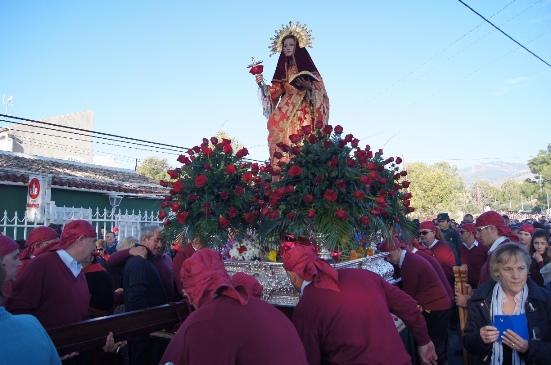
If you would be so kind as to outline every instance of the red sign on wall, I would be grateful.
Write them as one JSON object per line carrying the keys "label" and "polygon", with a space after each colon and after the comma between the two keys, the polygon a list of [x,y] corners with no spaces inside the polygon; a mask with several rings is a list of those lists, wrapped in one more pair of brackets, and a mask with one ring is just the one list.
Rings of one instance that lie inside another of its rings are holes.
{"label": "red sign on wall", "polygon": [[30,198],[33,199],[37,199],[40,193],[41,185],[40,187],[40,182],[37,178],[33,178],[30,182],[28,188],[28,193]]}

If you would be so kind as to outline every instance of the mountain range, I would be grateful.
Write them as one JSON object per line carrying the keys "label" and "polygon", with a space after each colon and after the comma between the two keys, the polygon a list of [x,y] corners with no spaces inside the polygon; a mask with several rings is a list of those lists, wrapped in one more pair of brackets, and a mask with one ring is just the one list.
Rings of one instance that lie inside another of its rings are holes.
{"label": "mountain range", "polygon": [[512,179],[517,182],[522,182],[528,178],[533,179],[534,175],[530,170],[527,164],[498,161],[493,161],[458,169],[458,174],[462,176],[467,186],[469,186],[479,180],[485,181],[495,186],[499,187],[504,182],[509,179]]}

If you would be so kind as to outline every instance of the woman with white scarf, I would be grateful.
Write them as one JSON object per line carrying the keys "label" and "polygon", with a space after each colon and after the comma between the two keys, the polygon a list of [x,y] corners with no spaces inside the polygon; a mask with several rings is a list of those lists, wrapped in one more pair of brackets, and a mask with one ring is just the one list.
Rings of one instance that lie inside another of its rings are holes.
{"label": "woman with white scarf", "polygon": [[[490,268],[492,279],[479,287],[470,299],[467,323],[464,331],[463,344],[470,353],[479,357],[473,359],[473,364],[488,364],[495,365],[510,364],[514,365],[533,364],[549,364],[551,357],[551,293],[537,286],[528,276],[531,259],[528,253],[523,246],[513,243],[500,245],[494,252],[491,259]],[[526,314],[528,338],[526,339],[509,329],[501,333],[493,324],[497,315],[521,315]]]}

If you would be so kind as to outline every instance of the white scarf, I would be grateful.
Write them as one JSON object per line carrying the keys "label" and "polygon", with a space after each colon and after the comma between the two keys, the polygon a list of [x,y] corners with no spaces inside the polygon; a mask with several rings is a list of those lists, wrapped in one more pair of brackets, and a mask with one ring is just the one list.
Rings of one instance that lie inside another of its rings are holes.
{"label": "white scarf", "polygon": [[[492,322],[494,315],[503,315],[502,307],[503,299],[503,292],[500,281],[494,287],[491,300],[491,314]],[[491,360],[491,365],[499,365],[503,363],[503,344],[497,339],[493,344],[493,350]],[[517,315],[525,313],[524,307],[528,296],[528,288],[526,284],[522,290],[522,296],[518,307],[513,314]],[[525,365],[525,362],[521,360],[516,350],[512,351],[513,356],[512,361],[513,365]],[[514,301],[514,298],[510,299]]]}

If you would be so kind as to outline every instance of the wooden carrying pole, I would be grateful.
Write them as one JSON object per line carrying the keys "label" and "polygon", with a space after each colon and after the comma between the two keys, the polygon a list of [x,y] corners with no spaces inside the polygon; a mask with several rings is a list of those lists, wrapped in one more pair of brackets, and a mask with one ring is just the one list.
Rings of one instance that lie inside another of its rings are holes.
{"label": "wooden carrying pole", "polygon": [[[467,266],[454,266],[453,269],[455,279],[455,283],[458,288],[460,294],[467,295],[468,293],[468,289],[466,286],[468,277],[467,274]],[[458,307],[459,311],[461,338],[463,338],[464,333],[464,329],[466,325],[467,320],[468,308]],[[471,359],[470,355],[462,345],[464,365],[471,365]]]}

